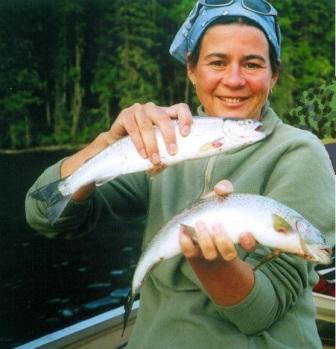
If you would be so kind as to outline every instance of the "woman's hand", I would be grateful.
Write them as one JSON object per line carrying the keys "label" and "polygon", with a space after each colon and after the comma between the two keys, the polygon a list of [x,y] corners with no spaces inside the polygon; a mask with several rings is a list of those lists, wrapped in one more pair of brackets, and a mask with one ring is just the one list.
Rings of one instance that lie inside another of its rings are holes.
{"label": "woman's hand", "polygon": [[160,164],[160,156],[154,132],[154,125],[159,128],[163,136],[169,154],[174,155],[177,151],[176,137],[174,127],[171,121],[173,119],[179,119],[180,132],[182,136],[188,136],[192,122],[192,116],[189,108],[187,104],[182,103],[167,107],[162,107],[158,106],[153,103],[147,103],[142,105],[137,103],[130,107],[123,110],[116,119],[108,133],[112,140],[116,140],[128,134],[131,138],[139,153],[144,158],[149,158],[153,164]]}
{"label": "woman's hand", "polygon": [[[211,261],[219,257],[226,261],[230,261],[237,257],[237,252],[232,241],[227,235],[224,228],[220,225],[216,225],[212,227],[207,227],[204,222],[200,221],[196,223],[196,231],[198,244],[196,246],[187,234],[181,234],[181,244],[182,250],[187,258],[198,257],[202,257],[207,260]],[[214,190],[210,195],[214,195],[214,194],[225,197],[233,192],[233,186],[231,182],[227,180],[222,180],[215,185]],[[256,242],[252,235],[247,232],[243,232],[240,237],[239,240],[240,245],[248,252],[252,251],[256,247]]]}
{"label": "woman's hand", "polygon": [[[197,246],[181,227],[180,242],[182,251],[189,261],[195,272],[210,296],[217,304],[226,305],[233,305],[245,298],[252,288],[254,283],[254,274],[251,266],[238,258],[236,249],[232,241],[227,235],[223,226],[219,225],[208,227],[204,222],[198,221],[195,227],[196,232]],[[256,241],[250,233],[245,232],[240,235],[239,241],[240,245],[248,252],[253,251],[256,245]],[[233,192],[233,186],[230,181],[225,180],[218,182],[214,189],[214,194],[222,196],[226,196]]]}

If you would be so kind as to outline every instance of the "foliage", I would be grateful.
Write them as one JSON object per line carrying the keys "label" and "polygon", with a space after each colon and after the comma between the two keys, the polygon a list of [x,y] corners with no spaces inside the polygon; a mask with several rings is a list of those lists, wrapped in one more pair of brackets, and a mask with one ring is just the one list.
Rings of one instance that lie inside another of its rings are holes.
{"label": "foliage", "polygon": [[[117,0],[113,1],[97,0],[36,0],[32,1],[18,0],[4,1],[0,2],[0,124],[1,133],[0,148],[22,148],[53,144],[84,143],[91,140],[100,132],[108,128],[121,109],[134,103],[152,101],[164,105],[186,101],[195,111],[197,100],[186,77],[185,68],[169,56],[168,49],[177,30],[194,4],[194,0]],[[304,0],[272,0],[278,10],[283,39],[281,78],[271,97],[272,106],[288,123],[309,129],[320,137],[335,137],[335,119],[336,107],[335,96],[331,98],[331,91],[335,91],[335,80],[330,82],[330,77],[333,73],[334,12],[333,3],[329,0],[318,1]]]}
{"label": "foliage", "polygon": [[336,138],[336,82],[334,78],[330,83],[325,83],[317,87],[311,88],[304,92],[299,101],[298,106],[285,115],[285,118],[288,123],[296,125],[301,128],[306,129],[314,133],[321,138]]}

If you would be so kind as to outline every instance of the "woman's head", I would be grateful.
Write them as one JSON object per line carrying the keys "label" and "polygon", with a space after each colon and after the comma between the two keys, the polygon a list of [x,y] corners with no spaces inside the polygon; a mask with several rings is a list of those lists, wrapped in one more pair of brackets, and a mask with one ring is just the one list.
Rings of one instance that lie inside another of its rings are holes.
{"label": "woman's head", "polygon": [[[222,7],[203,7],[198,2],[191,14],[193,21],[187,20],[178,33],[171,47],[171,53],[178,59],[187,65],[188,75],[194,85],[199,99],[208,115],[247,118],[260,118],[262,108],[265,103],[272,88],[277,81],[279,70],[280,40],[275,20],[272,16],[265,16],[245,8],[246,5],[255,5],[254,10],[259,9],[256,4],[266,4],[261,0],[231,0],[229,4]],[[276,14],[275,10],[266,3],[267,14]],[[180,33],[186,38],[179,44],[175,43]],[[188,33],[181,31],[187,25]],[[219,0],[206,0],[214,2]]]}
{"label": "woman's head", "polygon": [[256,27],[240,23],[233,23],[229,24],[217,24],[210,27],[205,33],[201,41],[197,61],[187,63],[188,76],[195,88],[198,97],[207,115],[243,118],[260,118],[262,108],[266,102],[270,92],[277,80],[278,74],[272,72],[268,42],[262,31]]}

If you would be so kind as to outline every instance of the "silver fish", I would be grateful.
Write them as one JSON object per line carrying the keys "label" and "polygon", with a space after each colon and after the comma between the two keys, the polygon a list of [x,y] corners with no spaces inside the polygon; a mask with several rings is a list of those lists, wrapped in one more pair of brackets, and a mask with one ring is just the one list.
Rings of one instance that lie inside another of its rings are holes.
{"label": "silver fish", "polygon": [[146,277],[154,266],[158,263],[178,255],[182,252],[179,243],[179,233],[181,225],[187,228],[188,233],[195,242],[196,237],[194,227],[196,222],[200,220],[205,222],[209,226],[219,223],[225,227],[225,231],[234,243],[238,243],[240,234],[244,232],[250,232],[258,243],[271,248],[274,252],[261,261],[260,265],[271,260],[283,252],[293,254],[315,263],[324,264],[330,263],[330,247],[323,234],[301,215],[292,209],[270,198],[258,195],[248,194],[232,194],[225,198],[220,197],[213,194],[192,207],[177,215],[162,228],[157,233],[140,258],[133,277],[132,286],[125,308],[124,327],[126,327],[128,317],[134,299]]}
{"label": "silver fish", "polygon": [[[37,190],[31,194],[33,198],[47,202],[49,223],[54,224],[63,211],[71,197],[79,188],[90,183],[94,183],[98,186],[107,182],[121,175],[156,169],[149,159],[143,159],[138,153],[130,137],[127,136],[115,142],[87,161],[71,175],[59,181],[50,184]],[[159,129],[155,129],[161,161],[161,167],[173,165],[189,159],[197,159],[214,155],[251,144],[264,138],[265,134],[257,129],[261,127],[260,121],[249,119],[224,119],[216,117],[194,117],[190,134],[183,138],[178,130],[178,123],[174,121],[178,151],[176,155],[171,155],[167,152],[163,137]]]}

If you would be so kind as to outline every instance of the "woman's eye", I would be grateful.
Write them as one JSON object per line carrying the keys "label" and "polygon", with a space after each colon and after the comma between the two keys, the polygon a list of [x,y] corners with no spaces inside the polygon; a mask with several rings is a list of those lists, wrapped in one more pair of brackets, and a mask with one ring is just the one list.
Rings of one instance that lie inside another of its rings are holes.
{"label": "woman's eye", "polygon": [[214,66],[219,67],[224,65],[223,61],[219,60],[215,60],[217,61],[212,61],[211,60],[210,65]]}
{"label": "woman's eye", "polygon": [[259,64],[251,62],[249,62],[245,64],[246,68],[253,69],[257,69],[261,67]]}

